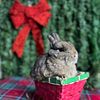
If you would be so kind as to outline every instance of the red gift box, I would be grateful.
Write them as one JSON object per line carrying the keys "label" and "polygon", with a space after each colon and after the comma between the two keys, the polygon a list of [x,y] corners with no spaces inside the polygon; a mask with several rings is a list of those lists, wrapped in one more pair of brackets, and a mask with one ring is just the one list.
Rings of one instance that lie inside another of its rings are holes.
{"label": "red gift box", "polygon": [[79,100],[80,96],[82,91],[87,78],[89,75],[88,73],[83,73],[85,74],[82,74],[78,76],[62,81],[61,82],[55,79],[51,79],[51,81],[49,78],[49,83],[45,81],[43,82],[35,81],[36,89],[36,91],[34,95],[34,99],[37,100]]}

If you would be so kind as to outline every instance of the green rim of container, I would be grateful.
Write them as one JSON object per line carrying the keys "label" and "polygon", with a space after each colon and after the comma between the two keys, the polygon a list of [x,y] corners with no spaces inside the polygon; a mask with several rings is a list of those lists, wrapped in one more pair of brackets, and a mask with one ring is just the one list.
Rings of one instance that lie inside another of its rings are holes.
{"label": "green rim of container", "polygon": [[87,72],[79,72],[80,74],[74,77],[66,79],[60,80],[55,77],[53,78],[47,78],[43,80],[44,84],[45,82],[48,83],[58,85],[64,85],[71,84],[75,82],[77,82],[83,80],[88,79],[89,75],[89,73]]}

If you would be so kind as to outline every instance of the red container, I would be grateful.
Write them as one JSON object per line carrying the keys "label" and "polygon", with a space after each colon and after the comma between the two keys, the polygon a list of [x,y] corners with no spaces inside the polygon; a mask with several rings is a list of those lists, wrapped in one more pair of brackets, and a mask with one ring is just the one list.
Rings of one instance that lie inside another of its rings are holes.
{"label": "red container", "polygon": [[86,77],[85,79],[77,81],[78,82],[72,82],[74,83],[60,85],[54,84],[43,82],[41,82],[35,81],[36,87],[37,88],[35,93],[34,96],[34,100],[79,100],[81,93],[83,89],[84,85],[86,81]]}

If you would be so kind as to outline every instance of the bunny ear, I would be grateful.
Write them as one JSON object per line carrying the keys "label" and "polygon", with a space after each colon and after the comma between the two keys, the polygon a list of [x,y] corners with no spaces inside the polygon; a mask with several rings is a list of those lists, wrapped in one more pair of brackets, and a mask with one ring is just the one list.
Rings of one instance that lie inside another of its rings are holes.
{"label": "bunny ear", "polygon": [[48,39],[50,43],[50,47],[52,48],[54,43],[54,39],[51,34],[50,36],[49,34]]}
{"label": "bunny ear", "polygon": [[55,33],[52,33],[48,36],[50,43],[55,44],[56,41],[57,43],[57,38]]}
{"label": "bunny ear", "polygon": [[54,37],[55,41],[60,41],[60,38],[57,33],[52,33],[51,35]]}
{"label": "bunny ear", "polygon": [[51,33],[48,37],[48,38],[50,42],[50,46],[53,47],[54,44],[60,41],[60,39],[58,35],[56,34],[58,33]]}
{"label": "bunny ear", "polygon": [[52,43],[54,42],[54,37],[53,39],[52,35],[49,35],[48,38],[51,44]]}

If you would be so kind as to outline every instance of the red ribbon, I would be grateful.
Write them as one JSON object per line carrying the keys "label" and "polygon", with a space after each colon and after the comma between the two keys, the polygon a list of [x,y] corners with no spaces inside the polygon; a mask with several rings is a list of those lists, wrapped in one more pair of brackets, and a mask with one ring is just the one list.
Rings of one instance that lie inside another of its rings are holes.
{"label": "red ribbon", "polygon": [[12,47],[12,51],[16,53],[18,57],[22,57],[23,52],[24,48],[25,42],[28,36],[30,31],[32,31],[32,35],[35,42],[36,47],[37,51],[37,52],[39,55],[44,54],[44,45],[42,37],[41,32],[42,27],[47,25],[49,18],[50,20],[51,14],[49,13],[50,7],[47,2],[46,0],[41,0],[38,2],[39,3],[33,6],[27,6],[23,5],[20,1],[19,3],[19,0],[15,0],[14,4],[10,10],[10,16],[13,23],[15,27],[16,28],[20,28],[18,27],[22,26],[22,28],[19,32],[18,35],[15,40]]}

